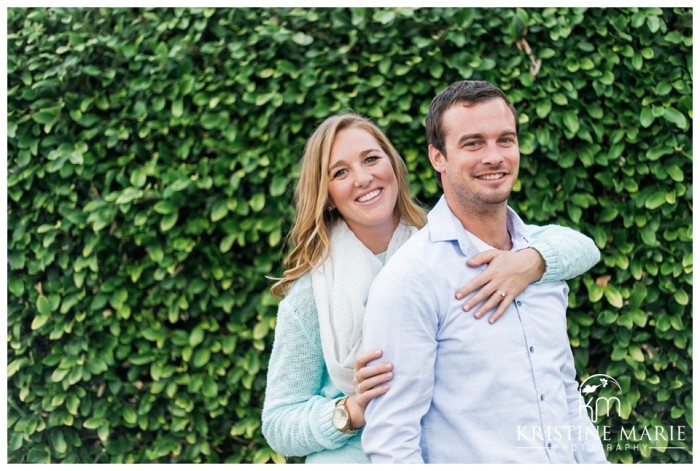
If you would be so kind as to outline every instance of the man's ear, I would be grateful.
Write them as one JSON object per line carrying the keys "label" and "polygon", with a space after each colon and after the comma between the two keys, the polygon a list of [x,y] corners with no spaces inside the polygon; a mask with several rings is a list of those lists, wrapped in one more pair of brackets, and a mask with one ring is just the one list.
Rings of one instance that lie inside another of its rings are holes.
{"label": "man's ear", "polygon": [[431,144],[428,148],[429,158],[432,165],[436,172],[443,173],[446,159],[442,152],[435,147]]}

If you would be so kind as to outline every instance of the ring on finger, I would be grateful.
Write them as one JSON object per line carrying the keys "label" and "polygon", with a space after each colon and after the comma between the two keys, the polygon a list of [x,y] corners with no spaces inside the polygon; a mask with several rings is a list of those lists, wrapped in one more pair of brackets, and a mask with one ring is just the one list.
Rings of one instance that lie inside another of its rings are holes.
{"label": "ring on finger", "polygon": [[500,295],[503,299],[506,295],[506,293],[500,290],[496,290],[496,293]]}

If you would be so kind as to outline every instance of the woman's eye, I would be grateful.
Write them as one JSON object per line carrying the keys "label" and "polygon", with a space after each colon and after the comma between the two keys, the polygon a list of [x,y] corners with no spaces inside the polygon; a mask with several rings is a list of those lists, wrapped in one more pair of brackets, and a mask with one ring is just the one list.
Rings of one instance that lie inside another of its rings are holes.
{"label": "woman's eye", "polygon": [[333,174],[333,178],[337,178],[341,177],[345,175],[347,171],[346,169],[340,169]]}
{"label": "woman's eye", "polygon": [[373,163],[379,159],[379,157],[377,156],[370,156],[365,159],[365,162],[369,164],[372,163]]}

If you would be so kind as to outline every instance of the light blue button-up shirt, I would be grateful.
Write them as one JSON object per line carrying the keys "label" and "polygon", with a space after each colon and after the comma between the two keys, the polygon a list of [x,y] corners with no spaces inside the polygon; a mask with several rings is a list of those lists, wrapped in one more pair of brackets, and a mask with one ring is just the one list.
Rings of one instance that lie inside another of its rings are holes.
{"label": "light blue button-up shirt", "polygon": [[[455,299],[454,286],[463,286],[483,268],[467,269],[466,261],[481,250],[451,211],[443,197],[429,215],[427,226],[396,252],[374,282],[369,296],[364,323],[364,346],[383,349],[383,360],[394,364],[394,378],[387,393],[372,401],[366,411],[366,425],[362,439],[363,449],[373,462],[481,463],[607,463],[597,431],[587,416],[576,382],[573,357],[568,340],[566,318],[568,287],[563,281],[528,286],[495,324],[489,324],[486,317],[478,320],[461,309],[462,302]],[[507,222],[515,251],[530,246],[529,229],[509,207]]]}

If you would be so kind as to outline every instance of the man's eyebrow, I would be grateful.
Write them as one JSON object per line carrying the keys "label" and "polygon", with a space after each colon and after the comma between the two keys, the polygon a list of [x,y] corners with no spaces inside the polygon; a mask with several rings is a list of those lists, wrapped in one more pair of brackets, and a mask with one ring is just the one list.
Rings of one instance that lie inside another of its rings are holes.
{"label": "man's eyebrow", "polygon": [[483,134],[481,133],[474,133],[472,134],[466,134],[461,136],[458,140],[458,145],[460,145],[467,141],[471,139],[483,138]]}
{"label": "man's eyebrow", "polygon": [[[458,140],[458,145],[462,145],[466,141],[473,139],[483,139],[485,136],[481,133],[473,133],[471,134],[465,134],[461,136]],[[515,136],[518,134],[513,130],[506,130],[500,133],[498,138],[506,136]]]}

